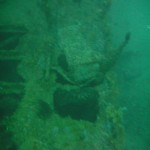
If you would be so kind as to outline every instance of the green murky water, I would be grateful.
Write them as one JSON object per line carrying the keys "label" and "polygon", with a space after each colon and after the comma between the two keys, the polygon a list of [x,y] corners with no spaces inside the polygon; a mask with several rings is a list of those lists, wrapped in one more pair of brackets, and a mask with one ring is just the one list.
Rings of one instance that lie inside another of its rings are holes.
{"label": "green murky water", "polygon": [[150,138],[149,99],[150,65],[149,58],[150,54],[149,50],[150,46],[149,42],[150,38],[150,22],[149,18],[150,14],[150,2],[147,0],[142,1],[138,0],[92,0],[24,0],[0,0],[0,150],[135,150],[148,150],[150,146],[149,142]]}

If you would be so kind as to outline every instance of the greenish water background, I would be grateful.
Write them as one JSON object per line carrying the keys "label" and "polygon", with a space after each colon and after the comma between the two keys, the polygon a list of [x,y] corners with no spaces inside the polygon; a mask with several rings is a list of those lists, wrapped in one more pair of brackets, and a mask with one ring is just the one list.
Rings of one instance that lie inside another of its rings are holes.
{"label": "greenish water background", "polygon": [[[111,23],[110,25],[113,32],[113,41],[117,47],[123,40],[126,33],[129,32],[131,33],[131,39],[129,43],[125,49],[119,61],[115,67],[119,75],[120,87],[120,94],[121,92],[120,102],[121,106],[126,109],[124,109],[124,123],[126,130],[126,150],[150,150],[150,132],[149,128],[150,124],[150,118],[149,116],[150,112],[149,108],[150,104],[150,91],[149,93],[150,87],[149,85],[150,81],[150,63],[149,59],[150,55],[150,11],[150,1],[146,0],[140,1],[142,0],[113,0],[112,7],[110,13]],[[41,23],[43,28],[40,29],[43,31],[38,33],[46,33],[47,31],[45,25]],[[38,19],[39,15],[35,15],[33,22],[38,23]],[[14,106],[13,102],[15,98],[13,98],[9,105]],[[7,103],[5,108],[5,105],[3,112],[7,112],[5,110],[8,104]],[[7,111],[9,115],[11,114],[11,110]],[[28,19],[32,22],[32,19],[30,16]],[[29,4],[23,1],[26,5],[30,5]],[[38,14],[38,10],[34,10]],[[33,24],[31,22],[31,28],[32,26]],[[1,102],[4,105],[3,101]]]}
{"label": "greenish water background", "polygon": [[127,144],[127,150],[134,150],[132,149],[141,150],[146,150],[150,149],[150,116],[149,118],[150,110],[149,108],[150,104],[150,85],[149,87],[150,81],[150,60],[149,62],[150,54],[150,1],[146,0],[140,1],[142,0],[115,0],[112,5],[110,15],[112,19],[112,23],[113,37],[115,44],[119,43],[122,39],[126,32],[131,32],[131,39],[128,45],[124,51],[122,55],[116,68],[118,70],[120,78],[121,86],[120,88],[122,92],[121,99],[121,105],[127,108],[124,114],[124,121],[126,129],[127,141],[126,146]]}

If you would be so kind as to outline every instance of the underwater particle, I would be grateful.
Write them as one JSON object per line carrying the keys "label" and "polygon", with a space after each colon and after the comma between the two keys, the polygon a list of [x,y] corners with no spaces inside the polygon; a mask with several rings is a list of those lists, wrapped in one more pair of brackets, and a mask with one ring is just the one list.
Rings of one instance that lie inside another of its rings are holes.
{"label": "underwater particle", "polygon": [[39,118],[44,120],[50,118],[51,114],[52,114],[52,110],[49,104],[42,100],[39,100],[38,104],[37,113],[37,114]]}
{"label": "underwater particle", "polygon": [[146,28],[149,29],[150,29],[150,25],[146,25]]}
{"label": "underwater particle", "polygon": [[92,122],[94,122],[96,121],[99,110],[98,99],[99,96],[97,91],[95,89],[91,88],[80,88],[78,89],[74,89],[69,91],[62,89],[57,89],[54,94],[54,106],[55,110],[60,116],[64,117],[69,116],[73,119],[80,120],[84,120]]}

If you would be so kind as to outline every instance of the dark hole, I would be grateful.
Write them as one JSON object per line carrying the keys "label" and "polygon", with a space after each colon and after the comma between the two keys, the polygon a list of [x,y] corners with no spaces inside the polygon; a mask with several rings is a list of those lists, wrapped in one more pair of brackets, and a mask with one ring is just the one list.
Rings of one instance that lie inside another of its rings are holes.
{"label": "dark hole", "polygon": [[[4,36],[7,36],[5,35],[4,34],[3,39],[0,39],[0,49],[3,50],[12,50],[16,48],[19,42],[19,37],[16,35],[9,35],[9,37],[4,38]],[[1,37],[3,36],[1,35],[0,35]]]}
{"label": "dark hole", "polygon": [[15,143],[12,138],[13,138],[13,134],[12,133],[7,131],[7,129],[6,125],[0,124],[0,149],[3,150],[18,150],[18,148],[16,144]]}
{"label": "dark hole", "polygon": [[23,81],[23,79],[17,72],[17,68],[19,61],[10,60],[8,61],[0,61],[0,81],[15,82]]}
{"label": "dark hole", "polygon": [[2,95],[1,93],[0,98],[0,120],[1,120],[12,115],[15,111],[16,110],[19,103],[21,99],[21,96],[16,94]]}
{"label": "dark hole", "polygon": [[64,71],[68,72],[69,70],[69,66],[65,55],[64,54],[60,54],[58,58],[58,64]]}
{"label": "dark hole", "polygon": [[26,33],[27,33],[27,31],[24,27],[10,26],[10,25],[8,26],[0,25],[0,50],[10,50],[14,49],[18,46],[20,38]]}
{"label": "dark hole", "polygon": [[16,110],[18,106],[19,102],[20,102],[22,97],[19,95],[13,94],[9,94],[11,95],[0,95],[0,150],[17,150],[18,148],[16,144],[14,143],[13,138],[13,134],[7,130],[7,128],[6,124],[3,123],[3,120],[13,115],[13,114]]}
{"label": "dark hole", "polygon": [[38,117],[44,120],[50,118],[51,114],[52,114],[52,110],[49,104],[42,100],[39,100],[37,111],[37,113]]}
{"label": "dark hole", "polygon": [[86,120],[91,122],[95,122],[96,121],[99,110],[98,97],[99,97],[97,91],[91,88],[82,88],[84,89],[79,89],[67,91],[63,89],[57,89],[54,94],[54,106],[55,110],[60,116],[64,117],[69,116],[73,119],[80,120]]}

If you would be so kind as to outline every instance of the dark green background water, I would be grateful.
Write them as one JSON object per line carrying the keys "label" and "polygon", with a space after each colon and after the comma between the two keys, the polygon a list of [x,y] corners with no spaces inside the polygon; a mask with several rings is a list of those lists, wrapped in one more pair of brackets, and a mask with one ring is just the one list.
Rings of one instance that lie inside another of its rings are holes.
{"label": "dark green background water", "polygon": [[[112,7],[110,13],[109,12],[110,25],[113,35],[113,41],[117,47],[123,40],[126,33],[129,32],[131,33],[131,39],[126,47],[123,52],[115,68],[119,75],[119,86],[121,93],[120,101],[120,105],[124,108],[124,120],[126,139],[126,150],[150,150],[150,88],[150,34],[150,0],[113,0]],[[11,115],[15,110],[19,101],[20,97],[13,95],[11,98],[7,97],[3,98],[1,95],[0,108],[0,114],[1,120],[5,117]],[[6,139],[0,142],[5,148],[11,137],[11,133],[7,132],[5,133],[7,129],[0,124],[0,131],[5,131],[0,133],[1,139]],[[10,79],[5,76],[4,69],[1,73],[1,79],[10,81],[13,78],[13,81],[19,80],[15,73],[17,69],[14,67],[11,72],[12,73],[11,79]],[[12,149],[16,149],[16,145],[12,145]],[[38,14],[34,16],[38,18]],[[29,17],[32,23],[32,18]],[[48,31],[43,31],[44,34]],[[1,66],[0,65],[1,69],[5,66]],[[80,1],[76,1],[76,2],[80,3]],[[7,100],[10,103],[6,103]],[[15,76],[14,79],[12,76]]]}
{"label": "dark green background water", "polygon": [[120,41],[120,37],[128,31],[132,32],[131,33],[131,40],[125,50],[120,60],[120,64],[118,66],[118,71],[120,75],[121,81],[122,97],[121,102],[122,106],[128,107],[125,113],[124,120],[126,128],[127,140],[127,149],[132,150],[134,149],[139,150],[146,150],[150,149],[150,108],[149,110],[150,104],[150,27],[150,0],[115,0],[112,6],[111,17],[112,15],[112,24],[114,32],[114,42]]}

